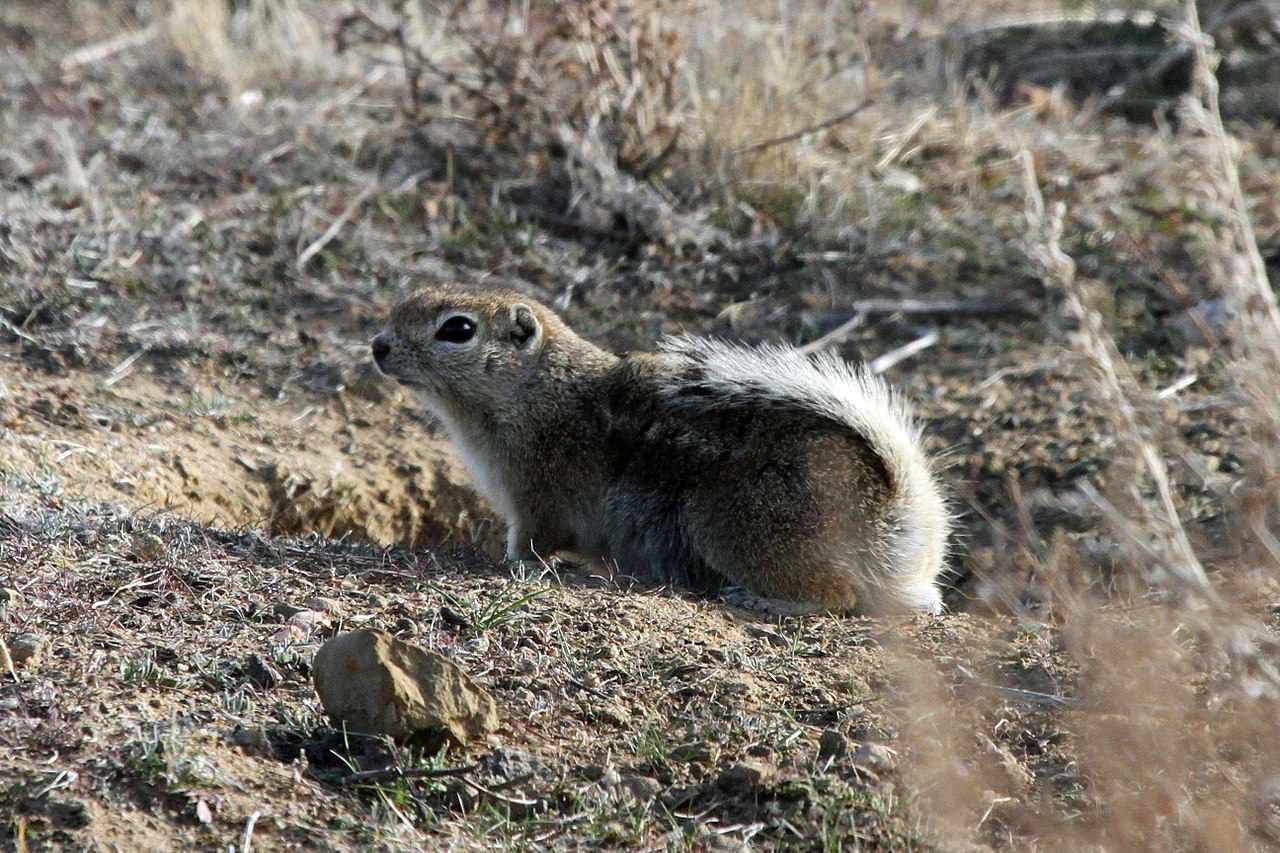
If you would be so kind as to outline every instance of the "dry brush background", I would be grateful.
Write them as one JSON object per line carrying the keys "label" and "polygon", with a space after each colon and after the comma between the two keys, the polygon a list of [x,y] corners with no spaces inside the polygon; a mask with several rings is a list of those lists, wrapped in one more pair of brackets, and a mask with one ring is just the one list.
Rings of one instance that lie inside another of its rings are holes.
{"label": "dry brush background", "polygon": [[[1280,11],[1272,2],[1209,0],[1196,4],[718,2],[714,0],[379,0],[334,4],[296,0],[14,0],[0,7],[0,712],[0,838],[12,849],[937,849],[1259,850],[1280,847],[1280,506],[1280,315],[1271,283],[1280,272]],[[516,573],[491,557],[502,528],[476,499],[437,428],[369,369],[366,340],[413,281],[444,279],[519,287],[558,307],[577,329],[620,351],[680,330],[825,348],[874,363],[916,403],[962,516],[944,617],[895,620],[755,617],[692,594],[561,570]],[[454,658],[496,697],[504,726],[486,742],[439,754],[343,734],[322,717],[309,677],[313,650],[336,631],[377,626]],[[465,779],[365,771],[466,766]]]}

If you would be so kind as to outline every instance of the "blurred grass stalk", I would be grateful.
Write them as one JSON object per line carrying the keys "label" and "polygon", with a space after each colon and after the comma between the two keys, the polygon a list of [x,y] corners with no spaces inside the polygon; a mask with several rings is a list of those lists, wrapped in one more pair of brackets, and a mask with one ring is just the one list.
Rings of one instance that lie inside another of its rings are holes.
{"label": "blurred grass stalk", "polygon": [[[1060,202],[1047,209],[1039,188],[1031,151],[1021,151],[1029,233],[1028,254],[1039,267],[1046,284],[1062,292],[1067,312],[1079,323],[1075,344],[1100,377],[1100,402],[1107,406],[1118,436],[1136,450],[1143,476],[1128,483],[1128,502],[1137,518],[1128,517],[1088,482],[1081,488],[1103,511],[1119,538],[1128,543],[1134,568],[1142,568],[1151,584],[1170,592],[1202,614],[1192,621],[1236,624],[1226,648],[1230,656],[1254,656],[1267,632],[1220,593],[1210,580],[1178,515],[1174,488],[1165,459],[1154,437],[1159,430],[1149,413],[1158,411],[1151,394],[1141,389],[1126,366],[1088,286],[1077,278],[1073,260],[1060,248],[1065,206]],[[1256,467],[1247,495],[1235,497],[1236,509],[1248,513],[1249,529],[1258,537],[1269,572],[1280,566],[1280,550],[1273,529],[1280,440],[1280,314],[1254,234],[1238,172],[1239,145],[1226,131],[1219,109],[1212,42],[1199,28],[1194,1],[1188,0],[1181,36],[1193,44],[1196,57],[1196,89],[1181,105],[1189,133],[1203,133],[1219,197],[1231,226],[1224,240],[1219,240],[1218,286],[1235,324],[1228,331],[1232,348],[1229,373],[1247,395]],[[1262,691],[1280,698],[1280,675],[1273,661],[1258,658],[1244,667],[1262,679],[1250,692]],[[1233,568],[1248,572],[1249,551],[1241,549],[1245,564]]]}

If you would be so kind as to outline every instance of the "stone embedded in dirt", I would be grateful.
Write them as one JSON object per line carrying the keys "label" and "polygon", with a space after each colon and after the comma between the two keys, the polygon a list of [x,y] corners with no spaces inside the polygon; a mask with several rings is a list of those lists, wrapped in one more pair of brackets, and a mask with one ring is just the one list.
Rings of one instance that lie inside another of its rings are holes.
{"label": "stone embedded in dirt", "polygon": [[264,690],[276,687],[283,681],[283,677],[279,671],[258,654],[249,655],[244,667],[244,672],[247,678],[256,686]]}
{"label": "stone embedded in dirt", "polygon": [[889,771],[895,768],[897,764],[897,758],[896,751],[885,745],[867,742],[859,746],[854,755],[853,762],[856,766],[878,772]]}
{"label": "stone embedded in dirt", "polygon": [[712,763],[713,755],[713,747],[706,742],[696,741],[677,745],[671,752],[671,758],[682,763],[708,765]]}
{"label": "stone embedded in dirt", "polygon": [[422,732],[442,731],[458,745],[496,730],[499,723],[495,700],[456,664],[439,654],[396,639],[382,631],[362,630],[338,635],[323,645],[314,657],[314,683],[324,708],[335,721],[345,722],[352,731],[403,738]]}
{"label": "stone embedded in dirt", "polygon": [[10,588],[0,588],[0,614],[10,608],[17,608],[21,606],[23,602],[22,596],[17,590]]}
{"label": "stone embedded in dirt", "polygon": [[309,609],[305,607],[293,605],[287,602],[277,602],[271,605],[271,612],[278,618],[284,620],[288,620],[296,614]]}
{"label": "stone embedded in dirt", "polygon": [[38,666],[49,649],[49,640],[42,635],[33,633],[24,633],[14,637],[7,643],[12,663],[16,666]]}
{"label": "stone embedded in dirt", "polygon": [[309,609],[302,609],[288,617],[287,624],[301,628],[305,632],[309,633],[328,625],[331,617],[326,613]]}
{"label": "stone embedded in dirt", "polygon": [[848,742],[844,735],[835,729],[826,729],[821,733],[819,744],[819,759],[840,757],[846,754],[848,750]]}
{"label": "stone embedded in dirt", "polygon": [[497,747],[493,752],[479,758],[466,778],[478,786],[469,785],[459,778],[446,786],[445,801],[469,813],[495,791],[502,790],[504,809],[509,809],[513,818],[519,819],[547,810],[547,799],[541,792],[553,785],[547,769],[533,753]]}
{"label": "stone embedded in dirt", "polygon": [[255,726],[245,727],[237,725],[235,729],[227,735],[226,740],[228,744],[239,747],[248,752],[268,757],[274,757],[275,752],[266,729],[261,726]]}
{"label": "stone embedded in dirt", "polygon": [[312,611],[334,615],[340,615],[341,611],[341,606],[335,599],[320,596],[317,596],[306,599],[303,603],[304,607]]}
{"label": "stone embedded in dirt", "polygon": [[717,785],[724,790],[744,793],[764,787],[771,783],[775,774],[775,769],[770,765],[764,762],[756,760],[746,760],[730,766],[722,771],[717,778]]}
{"label": "stone embedded in dirt", "polygon": [[628,775],[621,778],[618,785],[619,788],[628,792],[639,802],[646,803],[655,799],[661,791],[662,787],[658,780],[648,776],[638,775]]}
{"label": "stone embedded in dirt", "polygon": [[130,544],[130,554],[137,560],[146,562],[158,560],[164,555],[165,543],[161,538],[153,534],[145,532],[140,532],[133,535]]}
{"label": "stone embedded in dirt", "polygon": [[618,703],[606,703],[594,709],[593,716],[597,720],[618,728],[626,728],[631,723],[632,715],[628,709]]}

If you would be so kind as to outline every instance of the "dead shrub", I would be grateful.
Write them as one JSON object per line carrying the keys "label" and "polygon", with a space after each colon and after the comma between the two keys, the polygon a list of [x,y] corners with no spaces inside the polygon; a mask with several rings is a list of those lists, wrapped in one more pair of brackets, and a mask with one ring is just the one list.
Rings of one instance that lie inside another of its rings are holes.
{"label": "dead shrub", "polygon": [[568,126],[580,137],[597,136],[605,141],[618,168],[641,177],[654,171],[673,151],[680,137],[682,99],[676,82],[684,61],[684,42],[672,23],[673,3],[668,0],[589,0],[573,3],[478,0],[451,2],[396,0],[380,12],[358,7],[339,22],[334,40],[339,53],[358,49],[390,51],[404,70],[406,85],[403,107],[408,118],[422,128],[438,122],[460,122],[475,132],[481,144],[524,153],[557,148],[560,128]]}
{"label": "dead shrub", "polygon": [[325,46],[325,22],[314,7],[303,0],[248,0],[235,4],[220,0],[171,0],[167,22],[170,40],[190,66],[234,95],[273,80],[284,79],[302,72],[309,76],[330,72],[333,66]]}

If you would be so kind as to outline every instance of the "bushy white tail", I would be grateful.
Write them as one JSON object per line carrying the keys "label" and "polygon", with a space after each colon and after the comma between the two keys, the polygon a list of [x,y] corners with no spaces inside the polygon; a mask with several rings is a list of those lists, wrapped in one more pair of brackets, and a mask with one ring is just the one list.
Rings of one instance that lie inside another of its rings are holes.
{"label": "bushy white tail", "polygon": [[708,408],[736,404],[767,405],[773,403],[810,412],[843,424],[864,438],[883,461],[890,477],[893,494],[890,541],[881,544],[889,558],[884,565],[864,567],[866,586],[884,597],[876,608],[941,611],[941,598],[935,581],[943,569],[953,520],[921,441],[921,431],[907,404],[885,381],[865,368],[855,368],[833,354],[808,356],[795,349],[769,345],[749,347],[703,338],[671,337],[661,342],[660,351],[684,359],[701,370],[694,381],[706,392],[695,397],[677,394],[687,379],[669,379],[673,403]]}

